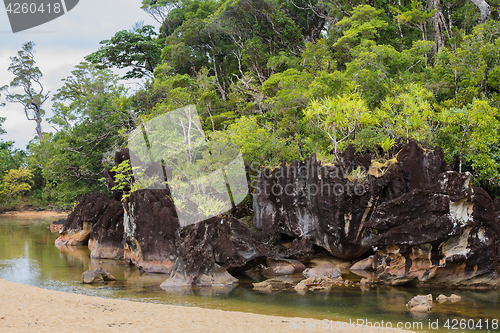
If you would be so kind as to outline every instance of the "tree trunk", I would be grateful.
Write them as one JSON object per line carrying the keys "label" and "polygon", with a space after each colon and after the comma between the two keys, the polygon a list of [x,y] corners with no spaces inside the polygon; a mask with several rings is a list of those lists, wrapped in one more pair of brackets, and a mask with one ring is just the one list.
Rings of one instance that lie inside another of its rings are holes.
{"label": "tree trunk", "polygon": [[444,48],[444,41],[443,43],[442,33],[439,22],[440,18],[440,10],[439,6],[440,4],[440,0],[433,0],[433,6],[436,11],[435,15],[434,13],[433,21],[436,39],[437,50],[435,51],[439,51],[443,46]]}
{"label": "tree trunk", "polygon": [[42,122],[41,117],[36,117],[39,119],[36,119],[36,131],[38,136],[38,140],[41,141],[43,136],[42,131],[41,122],[41,120]]}
{"label": "tree trunk", "polygon": [[471,0],[474,4],[480,11],[481,14],[480,23],[484,23],[489,18],[491,11],[490,6],[486,1],[482,0]]}

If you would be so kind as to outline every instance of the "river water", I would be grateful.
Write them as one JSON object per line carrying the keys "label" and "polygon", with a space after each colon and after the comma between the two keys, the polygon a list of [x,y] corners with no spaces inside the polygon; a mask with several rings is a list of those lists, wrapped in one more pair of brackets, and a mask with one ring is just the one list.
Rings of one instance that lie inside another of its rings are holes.
{"label": "river water", "polygon": [[[257,313],[261,314],[312,318],[324,320],[323,328],[327,331],[334,331],[334,327],[327,320],[339,320],[395,327],[400,326],[423,332],[500,332],[500,291],[476,291],[436,289],[421,289],[402,287],[381,287],[362,290],[358,287],[341,287],[325,292],[308,292],[303,295],[293,292],[285,292],[266,294],[252,290],[251,280],[240,276],[240,284],[232,290],[218,289],[194,290],[187,292],[166,292],[158,286],[167,279],[164,275],[144,273],[122,261],[104,260],[94,260],[89,258],[89,250],[85,247],[78,247],[58,249],[54,244],[57,235],[51,233],[48,228],[51,220],[0,217],[0,278],[14,282],[49,289],[95,296],[158,303]],[[414,295],[430,293],[436,298],[440,294],[449,295],[454,292],[462,297],[462,301],[458,303],[447,302],[442,304],[435,302],[430,314],[413,314],[406,310],[405,305]],[[105,285],[85,285],[80,283],[81,275],[85,270],[101,267],[106,269],[118,280]],[[291,322],[291,330],[299,326]]]}

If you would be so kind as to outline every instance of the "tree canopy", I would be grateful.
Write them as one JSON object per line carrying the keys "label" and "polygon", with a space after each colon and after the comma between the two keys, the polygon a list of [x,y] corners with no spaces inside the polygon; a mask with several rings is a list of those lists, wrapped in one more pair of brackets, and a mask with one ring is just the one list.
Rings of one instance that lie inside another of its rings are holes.
{"label": "tree canopy", "polygon": [[[91,191],[106,189],[99,181],[105,168],[111,166],[111,152],[127,145],[127,135],[137,126],[173,110],[193,104],[197,108],[206,139],[214,145],[239,146],[251,177],[256,165],[273,167],[285,160],[302,159],[315,152],[320,160],[336,163],[349,143],[361,152],[371,152],[376,159],[389,159],[393,148],[414,139],[426,148],[443,147],[447,162],[458,161],[458,170],[472,172],[476,182],[495,196],[500,195],[499,163],[500,43],[499,0],[488,0],[489,10],[482,0],[452,2],[408,0],[388,3],[384,0],[363,1],[283,0],[142,0],[142,7],[161,24],[160,29],[140,24],[128,31],[122,30],[101,43],[101,47],[85,58],[89,62],[78,64],[53,97],[53,116],[48,121],[60,130],[54,134],[39,134],[41,142],[33,142],[29,149],[28,164],[35,174],[35,191],[38,179],[43,179],[41,192],[48,199],[69,202]],[[17,97],[20,101],[27,101],[30,93],[43,116],[40,102],[48,97],[39,83],[41,74],[33,59],[32,44],[27,44],[17,57],[12,58],[12,72],[24,64],[36,80],[22,81],[23,72],[18,71],[16,84],[31,84],[28,92]],[[137,91],[127,91],[112,72],[114,68],[127,69],[124,79],[142,79],[145,85]],[[164,134],[154,140],[168,140]],[[16,171],[22,165],[11,165]]]}

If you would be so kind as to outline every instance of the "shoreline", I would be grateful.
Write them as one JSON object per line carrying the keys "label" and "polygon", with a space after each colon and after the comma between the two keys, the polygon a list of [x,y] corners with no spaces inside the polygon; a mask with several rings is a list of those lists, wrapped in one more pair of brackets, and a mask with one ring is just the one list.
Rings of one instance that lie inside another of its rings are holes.
{"label": "shoreline", "polygon": [[0,299],[4,300],[0,305],[0,331],[5,332],[18,332],[27,330],[39,332],[66,332],[70,330],[76,332],[113,332],[117,331],[124,332],[148,331],[155,332],[258,332],[323,332],[327,331],[344,332],[358,331],[363,332],[396,333],[411,332],[403,330],[386,328],[349,327],[349,322],[328,321],[328,328],[326,321],[304,318],[272,316],[242,312],[141,302],[96,297],[50,290],[16,283],[0,279]]}
{"label": "shoreline", "polygon": [[57,219],[66,218],[70,213],[53,210],[44,210],[40,211],[28,210],[16,210],[14,211],[8,211],[0,213],[0,217],[4,217],[33,218],[55,218]]}

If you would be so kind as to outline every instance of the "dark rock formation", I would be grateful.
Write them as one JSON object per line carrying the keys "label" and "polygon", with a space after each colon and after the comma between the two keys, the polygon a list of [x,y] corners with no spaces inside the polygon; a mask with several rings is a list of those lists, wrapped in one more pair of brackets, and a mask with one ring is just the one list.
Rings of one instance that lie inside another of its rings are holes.
{"label": "dark rock formation", "polygon": [[381,205],[366,224],[378,234],[372,242],[377,251],[373,259],[378,278],[392,284],[402,284],[410,281],[420,283],[469,287],[498,287],[498,258],[495,250],[496,246],[494,207],[490,198],[482,189],[468,186],[469,180],[467,175],[450,171],[436,175],[434,184],[425,188],[417,188]]}
{"label": "dark rock formation", "polygon": [[170,274],[178,253],[177,248],[177,231],[179,228],[179,223],[173,201],[170,198],[170,194],[168,190],[149,189],[144,189],[133,192],[124,202],[125,213],[124,217],[125,237],[125,251],[124,256],[134,264],[147,272]]}
{"label": "dark rock formation", "polygon": [[111,200],[103,213],[92,227],[88,246],[91,251],[90,258],[103,259],[123,259],[124,253],[124,231],[123,218],[124,214],[121,202],[113,200]]}
{"label": "dark rock formation", "polygon": [[55,240],[56,245],[77,246],[82,246],[87,245],[90,235],[92,225],[97,222],[106,209],[111,199],[107,195],[99,193],[93,193],[88,196],[77,205],[73,211],[68,217],[64,223],[63,227],[60,232],[60,237]]}
{"label": "dark rock formation", "polygon": [[280,232],[294,237],[307,238],[317,245],[323,247],[336,257],[347,259],[354,259],[371,249],[371,240],[373,236],[362,224],[371,216],[379,189],[360,182],[352,182],[343,176],[359,166],[355,160],[346,161],[345,165],[322,167],[314,155],[303,162],[295,161],[289,166],[284,164],[272,172],[266,169],[260,173],[256,192],[254,196],[254,206],[255,214],[254,225],[259,229],[272,233]]}
{"label": "dark rock formation", "polygon": [[232,217],[215,217],[205,221],[179,228],[178,245],[178,257],[170,278],[161,286],[165,288],[175,286],[212,286],[235,283],[227,271],[232,272],[243,272],[262,262],[267,255],[267,251],[253,239],[247,226]]}
{"label": "dark rock formation", "polygon": [[370,260],[379,280],[389,284],[418,283],[459,286],[498,287],[498,263],[500,212],[495,217],[495,206],[485,190],[469,186],[470,175],[448,170],[444,161],[444,153],[439,147],[432,151],[426,151],[414,141],[404,146],[390,166],[376,177],[351,171],[361,167],[368,171],[370,159],[366,156],[356,156],[351,149],[344,154],[343,161],[336,166],[321,166],[313,156],[303,162],[295,161],[290,166],[284,165],[272,171],[265,170],[259,175],[257,192],[254,197],[255,227],[271,234],[281,233],[294,237],[306,238],[328,250],[333,256],[346,259],[356,259],[372,248],[377,252]]}
{"label": "dark rock formation", "polygon": [[314,245],[310,239],[304,238],[297,238],[292,241],[290,248],[285,252],[284,257],[286,258],[295,259],[303,263],[307,263],[313,258],[314,252]]}
{"label": "dark rock formation", "polygon": [[106,270],[102,268],[98,268],[94,270],[88,270],[83,273],[81,279],[83,284],[84,283],[88,284],[97,283],[103,283],[106,281],[115,281],[116,279]]}

